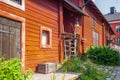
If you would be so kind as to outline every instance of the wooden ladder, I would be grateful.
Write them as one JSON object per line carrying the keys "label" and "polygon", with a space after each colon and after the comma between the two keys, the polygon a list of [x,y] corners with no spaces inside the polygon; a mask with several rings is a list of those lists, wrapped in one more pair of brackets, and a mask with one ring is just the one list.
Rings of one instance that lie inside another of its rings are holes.
{"label": "wooden ladder", "polygon": [[68,40],[64,40],[64,48],[65,58],[72,59],[70,58],[77,57],[76,52],[76,39],[66,39]]}

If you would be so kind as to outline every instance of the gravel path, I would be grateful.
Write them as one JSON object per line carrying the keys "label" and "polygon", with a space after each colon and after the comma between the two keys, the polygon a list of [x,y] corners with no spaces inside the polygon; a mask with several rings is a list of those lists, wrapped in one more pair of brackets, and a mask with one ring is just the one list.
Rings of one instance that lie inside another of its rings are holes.
{"label": "gravel path", "polygon": [[115,69],[116,73],[115,80],[120,80],[120,67],[116,67]]}

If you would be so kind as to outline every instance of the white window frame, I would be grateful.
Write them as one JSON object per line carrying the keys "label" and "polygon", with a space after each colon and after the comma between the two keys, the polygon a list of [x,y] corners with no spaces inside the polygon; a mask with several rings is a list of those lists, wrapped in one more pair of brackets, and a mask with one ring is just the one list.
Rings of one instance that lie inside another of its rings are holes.
{"label": "white window frame", "polygon": [[120,38],[116,38],[116,44],[120,44]]}
{"label": "white window frame", "polygon": [[[41,32],[41,38],[40,36],[41,43],[40,41],[41,48],[52,48],[52,29],[47,27],[41,26],[40,30]],[[49,44],[47,44],[43,45],[42,40],[42,32],[44,31],[48,31],[49,33]]]}
{"label": "white window frame", "polygon": [[93,32],[93,45],[95,46],[99,46],[99,36],[98,32],[94,31]]}
{"label": "white window frame", "polygon": [[96,25],[96,19],[94,18],[92,18],[92,26],[95,27]]}
{"label": "white window frame", "polygon": [[0,0],[0,1],[12,6],[22,10],[25,11],[25,0],[22,0],[22,4],[21,5],[17,3],[13,2],[15,1],[7,0]]}
{"label": "white window frame", "polygon": [[116,26],[116,32],[120,32],[120,26]]}

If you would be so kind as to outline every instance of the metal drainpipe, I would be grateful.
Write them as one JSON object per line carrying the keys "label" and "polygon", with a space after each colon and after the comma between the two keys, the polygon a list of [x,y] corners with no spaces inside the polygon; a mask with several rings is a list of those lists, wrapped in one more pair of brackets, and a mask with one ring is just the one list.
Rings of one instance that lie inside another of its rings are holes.
{"label": "metal drainpipe", "polygon": [[[82,16],[82,38],[84,39],[84,16]],[[81,43],[82,43],[82,53],[84,53],[84,41],[83,39]],[[83,4],[82,9],[84,13],[85,10],[85,4]],[[81,1],[84,3],[84,0]],[[83,6],[84,6],[84,7],[83,8]]]}
{"label": "metal drainpipe", "polygon": [[[82,38],[84,39],[84,16],[82,16]],[[82,53],[84,53],[84,41],[83,39],[82,42]]]}

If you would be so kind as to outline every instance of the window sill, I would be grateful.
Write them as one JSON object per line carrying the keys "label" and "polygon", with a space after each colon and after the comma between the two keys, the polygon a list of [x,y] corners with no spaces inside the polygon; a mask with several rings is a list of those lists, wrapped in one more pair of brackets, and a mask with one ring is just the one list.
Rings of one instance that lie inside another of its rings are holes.
{"label": "window sill", "polygon": [[45,48],[44,49],[48,48],[52,48],[52,46],[50,45],[41,45],[41,48]]}

